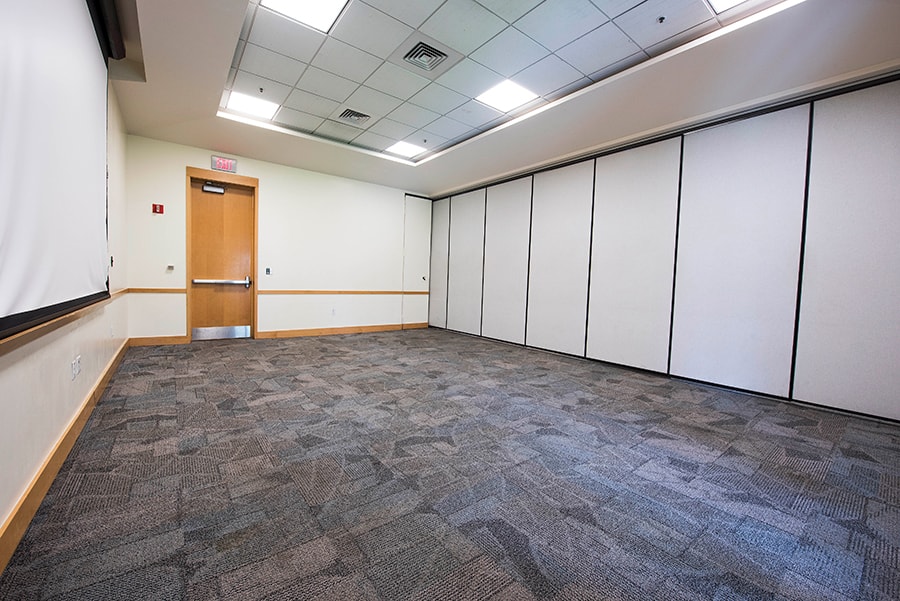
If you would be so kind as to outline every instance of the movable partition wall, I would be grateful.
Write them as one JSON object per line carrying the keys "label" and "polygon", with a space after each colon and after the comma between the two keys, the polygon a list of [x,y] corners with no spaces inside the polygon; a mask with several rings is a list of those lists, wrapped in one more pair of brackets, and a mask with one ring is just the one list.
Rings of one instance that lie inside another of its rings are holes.
{"label": "movable partition wall", "polygon": [[900,85],[894,81],[723,124],[458,195],[434,202],[431,270],[430,325],[764,394],[900,420],[900,371],[895,367],[900,345]]}

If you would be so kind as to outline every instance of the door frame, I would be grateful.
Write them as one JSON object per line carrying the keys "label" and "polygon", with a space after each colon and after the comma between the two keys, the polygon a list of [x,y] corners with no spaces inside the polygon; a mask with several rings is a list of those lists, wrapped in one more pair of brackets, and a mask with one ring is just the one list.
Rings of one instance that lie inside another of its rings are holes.
{"label": "door frame", "polygon": [[258,237],[258,178],[187,166],[186,171],[186,200],[185,204],[186,222],[186,302],[186,332],[187,340],[192,342],[191,314],[192,292],[192,225],[191,220],[192,198],[191,183],[193,179],[217,182],[251,188],[251,196],[253,220],[251,263],[250,269],[252,282],[250,289],[251,295],[251,338],[255,339],[257,335],[258,300],[257,271]]}

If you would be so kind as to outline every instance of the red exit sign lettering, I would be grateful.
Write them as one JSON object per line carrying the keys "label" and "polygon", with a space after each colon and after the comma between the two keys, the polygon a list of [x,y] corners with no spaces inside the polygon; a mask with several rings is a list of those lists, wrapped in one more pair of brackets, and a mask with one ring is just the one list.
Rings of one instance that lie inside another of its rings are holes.
{"label": "red exit sign lettering", "polygon": [[237,163],[236,159],[229,158],[212,155],[211,158],[211,166],[213,170],[235,173],[236,171]]}

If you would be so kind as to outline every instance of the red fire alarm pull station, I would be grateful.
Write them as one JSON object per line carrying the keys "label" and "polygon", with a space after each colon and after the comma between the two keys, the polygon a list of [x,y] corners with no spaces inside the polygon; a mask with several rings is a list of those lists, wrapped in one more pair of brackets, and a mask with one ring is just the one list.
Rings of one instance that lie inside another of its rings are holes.
{"label": "red fire alarm pull station", "polygon": [[164,205],[162,204],[152,204],[152,213],[155,214],[164,214]]}

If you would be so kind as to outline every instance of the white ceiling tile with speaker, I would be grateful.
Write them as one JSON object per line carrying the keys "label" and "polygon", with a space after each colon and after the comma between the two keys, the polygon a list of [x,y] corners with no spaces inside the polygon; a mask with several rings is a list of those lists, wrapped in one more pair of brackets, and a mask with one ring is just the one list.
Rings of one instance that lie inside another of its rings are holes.
{"label": "white ceiling tile with speaker", "polygon": [[[425,149],[408,159],[414,163],[635,65],[670,48],[691,41],[726,24],[707,0],[372,0],[338,0],[327,23],[306,25],[279,12],[292,6],[280,0],[249,1],[220,108],[227,114],[231,91],[279,105],[271,120],[241,116],[247,122],[273,123],[370,151],[386,151],[399,141]],[[494,108],[484,103],[485,93],[500,84],[525,89],[525,100]],[[776,0],[745,0],[746,14],[772,4]]]}

